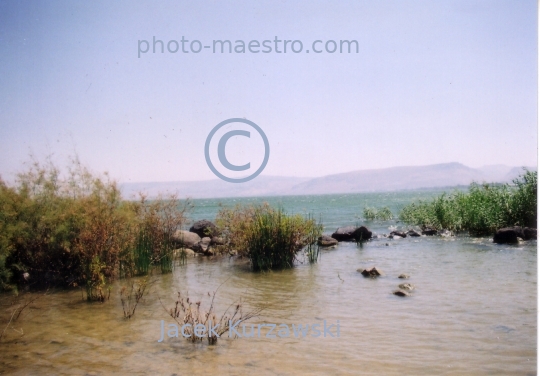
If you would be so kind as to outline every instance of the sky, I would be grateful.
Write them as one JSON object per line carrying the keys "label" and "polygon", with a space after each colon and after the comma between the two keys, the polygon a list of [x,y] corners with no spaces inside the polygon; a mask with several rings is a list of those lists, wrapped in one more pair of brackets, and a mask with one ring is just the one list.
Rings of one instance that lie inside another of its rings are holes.
{"label": "sky", "polygon": [[[229,118],[244,118],[257,124],[265,133],[270,149],[268,162],[261,175],[314,177],[357,170],[398,166],[458,162],[476,168],[484,165],[535,166],[537,161],[537,1],[294,1],[121,1],[111,2],[33,1],[17,2],[0,0],[0,176],[8,180],[24,169],[31,156],[43,161],[49,154],[60,167],[74,154],[94,172],[107,172],[121,182],[214,180],[215,176],[205,160],[205,142],[212,129]],[[265,147],[254,131],[250,137],[233,136],[226,145],[226,156],[233,165],[259,164]],[[220,53],[204,48],[196,54],[198,44],[212,46],[214,40],[245,41],[246,52]],[[326,41],[356,40],[359,53],[327,52],[324,48]],[[249,53],[247,46],[252,41],[271,40],[272,53]],[[302,41],[303,51],[283,53],[283,42],[275,49],[274,39]],[[153,54],[153,38],[164,41],[164,53],[158,41]],[[313,41],[322,40],[317,46],[323,53],[313,53]],[[188,53],[181,52],[183,37]]]}

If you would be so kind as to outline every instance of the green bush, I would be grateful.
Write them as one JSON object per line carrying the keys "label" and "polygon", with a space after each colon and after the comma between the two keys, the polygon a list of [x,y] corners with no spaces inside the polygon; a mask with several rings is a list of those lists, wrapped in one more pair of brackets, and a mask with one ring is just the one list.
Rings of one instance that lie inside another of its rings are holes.
{"label": "green bush", "polygon": [[[28,170],[18,176],[17,184],[12,188],[0,180],[0,286],[4,289],[16,287],[24,272],[29,274],[28,282],[35,286],[80,286],[86,288],[88,298],[102,300],[105,286],[121,274],[127,276],[149,272],[138,264],[140,253],[148,253],[151,264],[161,265],[162,271],[169,271],[171,267],[172,248],[171,235],[184,223],[189,204],[182,205],[175,197],[147,202],[143,196],[139,202],[123,201],[117,184],[106,175],[100,176],[93,175],[75,159],[64,177],[49,160],[44,166],[35,161]],[[141,244],[141,233],[144,239]]]}
{"label": "green bush", "polygon": [[407,206],[400,212],[400,219],[406,223],[439,229],[446,229],[456,232],[466,231],[473,235],[486,235],[494,233],[499,228],[511,226],[520,226],[537,227],[536,209],[537,205],[537,172],[526,171],[523,175],[513,181],[514,185],[506,184],[471,184],[467,193],[457,192],[449,195],[443,194],[429,202],[420,201]]}

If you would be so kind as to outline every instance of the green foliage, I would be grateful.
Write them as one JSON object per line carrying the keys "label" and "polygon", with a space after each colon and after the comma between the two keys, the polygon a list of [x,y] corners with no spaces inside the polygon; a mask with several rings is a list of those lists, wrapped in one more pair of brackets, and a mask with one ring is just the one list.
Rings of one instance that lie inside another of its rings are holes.
{"label": "green foliage", "polygon": [[458,192],[449,195],[443,194],[429,202],[420,201],[407,206],[400,212],[400,219],[406,223],[439,229],[446,229],[456,232],[466,231],[474,235],[488,235],[503,227],[514,226],[520,226],[537,227],[536,209],[537,205],[537,172],[525,171],[523,175],[513,181],[514,185],[506,184],[471,184],[468,193]]}
{"label": "green foliage", "polygon": [[377,208],[365,207],[363,211],[363,215],[366,220],[378,220],[385,221],[393,219],[393,215],[391,210],[387,207],[385,207],[378,209]]}
{"label": "green foliage", "polygon": [[230,248],[234,247],[239,253],[249,257],[254,270],[263,270],[292,267],[298,253],[305,248],[310,262],[316,262],[319,254],[316,244],[318,238],[322,233],[322,226],[310,217],[306,218],[300,215],[288,215],[280,208],[275,210],[266,204],[259,206],[238,206],[233,209],[222,209],[218,214],[216,221],[221,228]]}
{"label": "green foliage", "polygon": [[151,264],[160,265],[163,273],[172,269],[172,233],[184,223],[189,203],[182,204],[174,197],[147,202],[143,196],[139,202],[123,201],[117,184],[106,175],[96,176],[83,167],[78,160],[74,159],[65,176],[49,160],[43,165],[35,161],[26,172],[19,175],[16,186],[10,187],[0,180],[0,288],[7,289],[15,287],[25,272],[29,274],[29,283],[36,287],[53,285],[85,287],[89,300],[103,300],[105,286],[120,275],[124,277],[148,273]]}

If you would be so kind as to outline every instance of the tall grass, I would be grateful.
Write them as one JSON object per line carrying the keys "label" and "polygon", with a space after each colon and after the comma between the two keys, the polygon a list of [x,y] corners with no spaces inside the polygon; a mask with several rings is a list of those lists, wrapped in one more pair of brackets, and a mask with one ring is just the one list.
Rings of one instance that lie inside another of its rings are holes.
{"label": "tall grass", "polygon": [[537,172],[525,171],[524,174],[514,180],[512,184],[471,184],[467,193],[457,192],[450,194],[445,193],[431,201],[420,201],[407,206],[400,212],[400,219],[406,223],[424,226],[440,230],[447,229],[456,232],[468,232],[472,235],[488,235],[493,233],[499,228],[511,226],[518,226],[537,227],[536,209],[537,205]]}
{"label": "tall grass", "polygon": [[34,161],[26,171],[18,175],[16,183],[10,187],[0,179],[0,288],[5,289],[16,288],[24,272],[28,273],[31,286],[79,286],[85,289],[89,300],[104,300],[107,296],[107,285],[116,278],[148,273],[152,265],[159,265],[163,273],[172,270],[172,234],[185,222],[190,206],[189,202],[180,202],[175,196],[149,201],[142,195],[139,201],[123,201],[117,183],[106,175],[94,175],[75,158],[64,174],[48,159],[44,164]]}
{"label": "tall grass", "polygon": [[216,221],[221,228],[230,247],[234,247],[239,253],[249,257],[254,270],[266,270],[292,267],[299,252],[306,248],[309,261],[316,262],[319,254],[316,244],[318,238],[322,233],[322,225],[318,223],[311,217],[305,218],[300,215],[287,215],[282,208],[274,209],[266,204],[259,206],[238,206],[233,209],[222,209],[218,214]]}

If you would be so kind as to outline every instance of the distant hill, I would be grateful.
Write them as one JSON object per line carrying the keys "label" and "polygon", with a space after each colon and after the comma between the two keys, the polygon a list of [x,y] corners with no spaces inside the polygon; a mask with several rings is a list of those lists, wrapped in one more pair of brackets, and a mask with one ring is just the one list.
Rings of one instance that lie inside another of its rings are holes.
{"label": "distant hill", "polygon": [[[468,185],[472,182],[509,182],[523,173],[523,168],[500,165],[485,166],[480,168],[471,168],[459,163],[450,163],[421,166],[406,166],[377,169],[362,170],[325,176],[316,178],[305,178],[270,176],[260,176],[253,180],[246,183],[237,184],[225,182],[219,179],[204,181],[176,182],[125,183],[120,185],[124,198],[134,198],[137,192],[144,192],[150,197],[154,197],[161,193],[178,193],[179,197],[208,198],[315,194],[349,193],[406,190],[413,189],[447,187],[461,185]],[[529,170],[536,170],[536,167],[528,167]]]}

